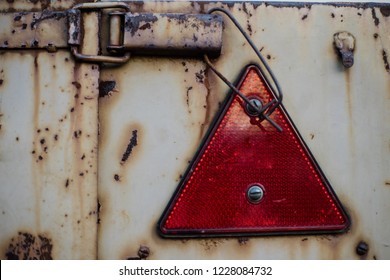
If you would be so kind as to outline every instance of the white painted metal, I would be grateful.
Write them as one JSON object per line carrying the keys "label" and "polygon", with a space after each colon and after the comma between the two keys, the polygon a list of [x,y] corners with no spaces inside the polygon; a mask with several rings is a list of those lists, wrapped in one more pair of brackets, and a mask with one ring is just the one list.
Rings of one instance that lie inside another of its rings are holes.
{"label": "white painted metal", "polygon": [[[269,62],[285,92],[284,105],[351,217],[352,225],[348,232],[340,235],[251,238],[247,239],[225,238],[178,240],[161,239],[156,232],[157,221],[187,167],[228,90],[200,59],[135,57],[121,67],[99,70],[97,66],[75,62],[68,51],[62,50],[52,54],[45,51],[17,50],[0,52],[0,258],[123,259],[136,256],[140,246],[149,246],[151,259],[346,259],[367,258],[390,259],[390,226],[388,222],[390,191],[390,115],[390,73],[388,61],[390,57],[390,17],[375,5],[360,7],[315,4],[303,7],[269,4],[189,2],[164,2],[147,1],[130,5],[132,12],[203,13],[214,5],[227,7],[243,25]],[[215,60],[216,67],[234,82],[247,63],[257,62],[255,56],[237,30],[226,19],[221,57]],[[349,70],[343,68],[333,46],[333,34],[340,31],[348,31],[356,38],[355,63]],[[23,1],[0,2],[0,9],[16,11],[69,8],[78,1]],[[84,53],[97,54],[97,17],[93,14],[85,22]],[[359,257],[354,250],[360,241],[366,241],[370,248],[367,256]],[[116,87],[101,89],[98,120],[97,115],[98,79]],[[102,206],[98,218],[97,198]],[[98,122],[100,135],[97,143]]]}
{"label": "white painted metal", "polygon": [[[230,10],[243,25],[266,57],[285,91],[284,104],[351,217],[352,225],[349,232],[342,235],[252,238],[246,241],[230,238],[190,240],[165,240],[156,235],[156,223],[199,144],[218,107],[218,103],[226,96],[228,90],[205,66],[201,60],[135,57],[125,66],[115,69],[104,69],[101,73],[101,80],[116,81],[116,89],[100,101],[99,196],[102,204],[101,223],[99,230],[99,258],[114,259],[135,256],[140,245],[150,246],[152,259],[240,259],[291,259],[354,259],[360,257],[354,252],[359,241],[367,242],[370,248],[367,258],[390,258],[390,230],[388,222],[390,191],[389,185],[390,153],[389,107],[390,75],[386,69],[383,52],[390,53],[390,18],[384,16],[378,8],[348,8],[329,5],[314,5],[300,8],[265,5],[235,4]],[[226,19],[222,55],[216,62],[217,67],[232,81],[236,80],[245,65],[257,60],[237,30]],[[333,47],[333,34],[344,29],[356,37],[355,65],[347,71],[342,66]],[[183,3],[143,3],[132,10],[160,12],[204,12],[213,4]],[[125,165],[120,162],[134,130],[138,131],[137,143]]]}
{"label": "white painted metal", "polygon": [[[97,107],[99,70],[97,66],[85,64],[81,65],[75,63],[69,51],[60,51],[51,54],[44,51],[12,51],[0,52],[0,219],[0,258],[39,259],[95,259],[97,252],[96,244],[97,228]],[[92,33],[87,37],[92,46],[86,45],[86,52],[96,52],[96,34]],[[92,15],[85,19],[87,27],[96,26],[97,17]]]}

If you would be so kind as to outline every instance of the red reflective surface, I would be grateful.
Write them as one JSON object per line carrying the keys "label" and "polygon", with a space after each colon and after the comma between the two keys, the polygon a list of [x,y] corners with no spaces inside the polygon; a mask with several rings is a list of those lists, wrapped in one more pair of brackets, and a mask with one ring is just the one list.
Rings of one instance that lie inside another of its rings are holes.
{"label": "red reflective surface", "polygon": [[[266,233],[340,231],[348,227],[349,221],[340,204],[288,118],[282,108],[277,108],[270,117],[283,128],[283,132],[279,132],[266,121],[261,121],[247,115],[244,109],[245,104],[237,97],[230,100],[199,153],[160,222],[160,232],[165,235],[207,234]],[[256,67],[251,66],[247,71],[239,87],[246,96],[260,98],[264,105],[274,98]],[[247,198],[247,189],[254,184],[263,185],[265,195],[259,204],[250,203]]]}

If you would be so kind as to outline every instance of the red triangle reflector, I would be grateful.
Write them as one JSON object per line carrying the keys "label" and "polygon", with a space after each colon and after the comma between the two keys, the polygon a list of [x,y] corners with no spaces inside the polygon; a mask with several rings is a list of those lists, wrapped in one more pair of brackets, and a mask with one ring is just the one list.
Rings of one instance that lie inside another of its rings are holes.
{"label": "red triangle reflector", "polygon": [[[277,131],[267,120],[261,121],[245,112],[245,104],[235,94],[231,94],[220,114],[190,166],[159,222],[159,231],[162,236],[169,237],[243,235],[297,234],[342,232],[349,227],[349,219],[325,177],[282,106],[277,108],[270,117],[284,130],[281,132]],[[265,104],[276,98],[259,70],[256,66],[249,66],[238,86],[239,90],[249,98],[256,98]]]}

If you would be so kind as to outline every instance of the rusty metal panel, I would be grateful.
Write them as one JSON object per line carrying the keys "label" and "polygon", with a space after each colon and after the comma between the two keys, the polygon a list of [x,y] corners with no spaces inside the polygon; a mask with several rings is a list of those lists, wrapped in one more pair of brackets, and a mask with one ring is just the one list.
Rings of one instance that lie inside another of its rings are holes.
{"label": "rusty metal panel", "polygon": [[[102,69],[99,107],[100,117],[99,160],[99,198],[101,205],[99,236],[99,259],[122,259],[136,256],[141,245],[149,248],[151,259],[312,259],[390,259],[390,228],[387,222],[389,213],[390,127],[386,125],[390,120],[390,73],[388,60],[390,49],[390,26],[389,7],[377,4],[363,5],[243,3],[167,2],[130,4],[133,12],[180,13],[204,13],[212,6],[222,6],[231,11],[242,24],[268,61],[285,92],[284,105],[352,218],[352,227],[347,233],[339,235],[251,238],[222,238],[187,240],[165,240],[156,234],[156,223],[205,133],[228,90],[214,75],[201,60],[164,58],[135,57],[119,69]],[[215,62],[217,68],[233,81],[237,79],[244,66],[256,60],[247,43],[228,20],[224,20],[223,46],[221,55]],[[334,45],[334,34],[345,30],[355,37],[354,62],[350,69],[345,68]],[[356,249],[361,242],[368,244],[368,253],[359,256]]]}
{"label": "rusty metal panel", "polygon": [[63,10],[68,9],[79,3],[90,2],[96,2],[93,0],[69,0],[65,1],[59,0],[9,0],[5,1],[0,1],[0,11],[16,12],[35,11],[40,12],[44,10]]}
{"label": "rusty metal panel", "polygon": [[213,56],[219,56],[222,44],[222,18],[220,15],[198,14],[194,15],[188,14],[166,13],[162,14],[150,13],[144,13],[140,14],[129,13],[125,15],[124,48],[134,53],[177,56],[175,55],[189,55],[193,56],[207,53]]}
{"label": "rusty metal panel", "polygon": [[0,13],[0,36],[1,40],[0,44],[0,48],[4,49],[25,48],[46,48],[53,51],[57,48],[64,48],[68,47],[67,40],[67,12],[39,12],[31,13],[21,12],[19,13]]}
{"label": "rusty metal panel", "polygon": [[[99,67],[95,65],[75,63],[69,51],[50,53],[43,51],[10,51],[0,51],[0,215],[0,259],[95,259],[97,252],[96,244],[98,215],[97,186],[97,110]],[[91,45],[85,44],[86,51],[97,53],[97,33],[90,33],[87,38]],[[85,19],[87,28],[93,29],[97,22],[97,17],[92,15]]]}

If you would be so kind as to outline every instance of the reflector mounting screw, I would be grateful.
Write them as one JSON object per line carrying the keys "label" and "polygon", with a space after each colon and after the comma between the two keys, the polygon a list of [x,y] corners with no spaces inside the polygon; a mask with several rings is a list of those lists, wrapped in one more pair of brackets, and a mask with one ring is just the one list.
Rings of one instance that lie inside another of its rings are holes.
{"label": "reflector mounting screw", "polygon": [[[259,115],[257,111],[251,106],[248,104],[247,103],[245,109],[248,115],[252,117],[255,117]],[[256,98],[252,98],[251,100],[250,98],[250,103],[259,110],[263,109],[262,108],[262,104],[261,100],[260,100]]]}
{"label": "reflector mounting screw", "polygon": [[262,185],[253,185],[249,187],[247,191],[247,198],[250,203],[256,204],[260,202],[263,198],[264,194],[264,190]]}

